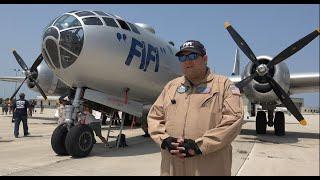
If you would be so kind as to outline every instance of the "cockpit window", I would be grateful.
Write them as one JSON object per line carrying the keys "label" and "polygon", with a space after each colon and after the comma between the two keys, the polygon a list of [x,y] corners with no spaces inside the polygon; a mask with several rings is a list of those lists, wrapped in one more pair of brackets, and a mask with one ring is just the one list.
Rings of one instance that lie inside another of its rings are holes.
{"label": "cockpit window", "polygon": [[49,58],[47,53],[45,49],[42,49],[42,54],[49,67],[52,67],[50,68],[55,69],[51,62],[51,60]]}
{"label": "cockpit window", "polygon": [[57,44],[51,39],[47,39],[46,42],[46,48],[53,63],[55,67],[59,69],[60,67],[59,59],[58,50]]}
{"label": "cockpit window", "polygon": [[122,28],[126,30],[130,31],[130,29],[128,25],[127,25],[125,21],[118,19],[117,20]]}
{"label": "cockpit window", "polygon": [[87,11],[82,11],[75,14],[80,17],[84,16],[88,16],[95,15],[94,13]]}
{"label": "cockpit window", "polygon": [[84,18],[82,19],[85,25],[103,25],[100,19],[96,17],[87,17],[89,18]]}
{"label": "cockpit window", "polygon": [[97,14],[103,16],[109,16],[107,14],[101,11],[93,11]]}
{"label": "cockpit window", "polygon": [[48,28],[45,32],[43,36],[43,39],[48,36],[52,36],[56,38],[57,40],[59,37],[59,33],[56,28],[50,27],[52,28]]}
{"label": "cockpit window", "polygon": [[75,54],[79,56],[80,53],[82,49],[84,38],[84,33],[82,28],[78,28],[74,29],[71,29],[64,31],[61,32],[61,36],[59,44],[68,50]]}
{"label": "cockpit window", "polygon": [[58,27],[59,29],[60,30],[72,27],[81,26],[80,22],[73,16],[65,14],[66,15],[64,15],[57,20],[54,24],[54,26]]}
{"label": "cockpit window", "polygon": [[114,19],[112,18],[107,17],[103,17],[103,19],[106,25],[109,26],[114,27],[118,27],[118,26]]}
{"label": "cockpit window", "polygon": [[138,33],[136,34],[140,34],[140,31],[139,33],[138,29],[135,27],[136,26],[131,23],[127,22],[131,28],[133,32]]}
{"label": "cockpit window", "polygon": [[77,58],[77,57],[73,55],[67,51],[60,47],[61,63],[63,68],[66,68],[73,64]]}

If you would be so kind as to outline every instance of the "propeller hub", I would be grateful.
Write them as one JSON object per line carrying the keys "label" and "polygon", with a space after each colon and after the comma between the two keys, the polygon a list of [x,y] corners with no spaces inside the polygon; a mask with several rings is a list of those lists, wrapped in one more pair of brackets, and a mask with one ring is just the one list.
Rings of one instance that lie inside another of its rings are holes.
{"label": "propeller hub", "polygon": [[25,72],[25,76],[28,77],[32,75],[31,71],[30,70],[26,70]]}
{"label": "propeller hub", "polygon": [[268,73],[269,69],[267,66],[268,65],[262,64],[261,64],[256,68],[256,72],[257,72],[259,76],[263,76]]}

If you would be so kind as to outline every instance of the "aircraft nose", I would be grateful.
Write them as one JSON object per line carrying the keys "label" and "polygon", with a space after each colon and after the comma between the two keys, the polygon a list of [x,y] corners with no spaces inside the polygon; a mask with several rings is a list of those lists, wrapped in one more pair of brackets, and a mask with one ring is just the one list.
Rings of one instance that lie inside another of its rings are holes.
{"label": "aircraft nose", "polygon": [[69,14],[65,14],[56,20],[47,28],[43,36],[42,51],[44,58],[49,66],[50,66],[54,69],[67,68],[73,64],[79,56],[81,52],[83,46],[84,36],[83,29],[79,20],[75,17]]}

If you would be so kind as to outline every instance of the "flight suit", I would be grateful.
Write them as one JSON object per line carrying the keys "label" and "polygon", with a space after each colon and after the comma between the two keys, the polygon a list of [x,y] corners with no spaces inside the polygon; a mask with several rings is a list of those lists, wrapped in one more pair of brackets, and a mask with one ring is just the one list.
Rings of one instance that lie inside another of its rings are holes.
{"label": "flight suit", "polygon": [[243,119],[243,104],[239,89],[235,87],[233,83],[224,76],[212,74],[209,69],[206,76],[199,86],[192,87],[190,83],[184,76],[174,79],[167,84],[158,98],[151,108],[148,115],[148,129],[152,139],[160,146],[163,140],[169,136],[178,138],[193,139],[197,144],[202,152],[202,155],[198,155],[183,159],[171,154],[166,150],[161,149],[162,160],[161,163],[161,175],[231,175],[232,153],[231,143],[240,132]]}

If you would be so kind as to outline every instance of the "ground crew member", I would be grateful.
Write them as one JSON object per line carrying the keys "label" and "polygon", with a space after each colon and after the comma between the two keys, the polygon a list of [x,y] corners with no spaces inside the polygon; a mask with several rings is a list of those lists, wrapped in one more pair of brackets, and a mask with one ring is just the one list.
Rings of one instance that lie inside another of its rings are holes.
{"label": "ground crew member", "polygon": [[59,100],[58,115],[58,125],[62,124],[63,122],[64,124],[65,118],[65,106],[67,102],[67,101],[62,98],[64,97],[60,97]]}
{"label": "ground crew member", "polygon": [[240,132],[243,118],[243,103],[241,98],[239,89],[228,79],[224,76],[213,74],[207,66],[207,57],[205,48],[199,41],[189,40],[180,47],[180,51],[176,53],[180,61],[184,76],[174,79],[167,84],[158,98],[151,108],[148,115],[148,129],[152,139],[160,145],[162,158],[161,165],[161,175],[231,175],[232,153],[231,143]]}
{"label": "ground crew member", "polygon": [[27,120],[28,115],[27,112],[27,108],[29,108],[29,103],[26,99],[25,101],[25,95],[24,93],[20,93],[19,95],[20,99],[15,101],[13,105],[13,111],[15,119],[14,131],[14,135],[17,139],[19,135],[19,129],[20,123],[22,120],[23,124],[24,136],[28,136],[29,134]]}
{"label": "ground crew member", "polygon": [[96,119],[92,114],[92,108],[91,110],[87,104],[83,104],[83,113],[81,117],[80,118],[80,122],[81,124],[85,124],[92,128],[92,129],[95,133],[97,137],[99,137],[101,141],[105,144],[105,147],[109,146],[107,141],[102,135],[101,125],[101,121],[100,119]]}

